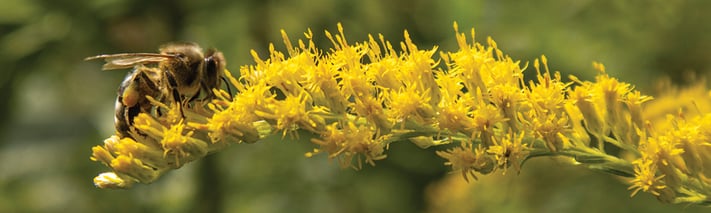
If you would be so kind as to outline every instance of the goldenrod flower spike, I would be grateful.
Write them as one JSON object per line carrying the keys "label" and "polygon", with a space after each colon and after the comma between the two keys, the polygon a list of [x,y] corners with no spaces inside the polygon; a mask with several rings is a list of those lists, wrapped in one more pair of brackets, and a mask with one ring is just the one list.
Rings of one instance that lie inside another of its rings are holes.
{"label": "goldenrod flower spike", "polygon": [[[711,118],[711,96],[696,86],[690,92],[675,90],[692,96],[696,111],[689,113],[689,102],[678,102],[678,109],[669,110],[667,98],[659,97],[661,107],[630,85],[608,75],[603,63],[592,63],[598,74],[594,81],[584,81],[572,76],[566,81],[559,72],[550,70],[548,60],[544,55],[533,61],[534,72],[525,72],[527,66],[505,54],[490,36],[485,44],[475,42],[475,30],[470,31],[470,39],[453,23],[458,50],[436,53],[437,47],[419,48],[406,31],[398,50],[380,34],[362,42],[349,41],[342,25],[338,24],[337,33],[324,32],[333,45],[328,48],[316,47],[311,30],[304,34],[304,40],[293,41],[281,30],[287,53],[280,52],[272,43],[265,59],[251,51],[255,64],[240,67],[238,78],[225,69],[225,78],[237,92],[233,95],[224,90],[214,90],[215,97],[209,100],[191,102],[182,106],[152,100],[156,113],[137,115],[129,137],[112,136],[101,146],[93,147],[91,159],[102,163],[113,170],[95,177],[95,185],[102,188],[126,188],[135,183],[150,183],[166,172],[223,149],[233,143],[254,143],[269,138],[287,139],[306,138],[318,147],[305,154],[309,157],[324,153],[344,167],[361,169],[364,163],[375,167],[376,161],[386,159],[389,143],[410,142],[423,148],[447,145],[434,153],[445,159],[445,165],[462,174],[465,180],[498,171],[505,172],[511,167],[518,173],[526,160],[534,157],[559,156],[576,165],[628,178],[632,197],[640,192],[648,192],[665,202],[710,205],[711,199]],[[659,118],[671,112],[667,119]]]}

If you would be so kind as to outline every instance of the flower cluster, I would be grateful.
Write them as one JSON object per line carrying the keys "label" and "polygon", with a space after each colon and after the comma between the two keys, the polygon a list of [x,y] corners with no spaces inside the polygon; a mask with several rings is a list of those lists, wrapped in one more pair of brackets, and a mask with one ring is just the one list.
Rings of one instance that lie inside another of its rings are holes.
{"label": "flower cluster", "polygon": [[526,82],[523,74],[527,66],[503,53],[492,38],[487,38],[486,45],[474,41],[476,32],[460,33],[455,22],[454,27],[459,48],[456,52],[437,52],[437,48],[419,49],[405,30],[403,42],[395,46],[380,35],[363,42],[349,43],[340,24],[337,33],[324,32],[334,46],[326,51],[316,47],[310,30],[294,45],[286,33],[281,31],[287,52],[278,52],[272,44],[269,48],[271,54],[265,59],[252,52],[256,64],[240,67],[238,78],[225,70],[226,78],[237,91],[234,95],[224,90],[216,90],[214,99],[195,102],[181,109],[184,116],[174,116],[180,107],[154,101],[156,106],[169,113],[138,115],[134,127],[146,137],[122,138],[113,135],[100,146],[93,147],[92,160],[103,162],[114,171],[95,177],[95,184],[102,188],[125,188],[136,182],[150,183],[165,172],[224,148],[232,142],[255,143],[271,134],[280,134],[282,138],[307,137],[318,147],[307,153],[307,157],[322,154],[338,161],[341,166],[361,169],[363,164],[375,165],[376,161],[385,159],[389,143],[408,141],[420,147],[447,146],[436,153],[465,178],[511,169],[518,172],[527,159],[544,156],[560,156],[570,158],[575,164],[629,178],[633,195],[640,191],[648,192],[667,202],[709,204],[711,200],[711,115],[688,117],[682,112],[659,122],[649,122],[652,118],[642,105],[653,99],[635,90],[633,86],[609,76],[601,63],[592,64],[599,72],[594,82],[582,81],[571,75],[569,81],[564,81],[559,72],[550,72],[545,55],[534,61],[535,76]]}

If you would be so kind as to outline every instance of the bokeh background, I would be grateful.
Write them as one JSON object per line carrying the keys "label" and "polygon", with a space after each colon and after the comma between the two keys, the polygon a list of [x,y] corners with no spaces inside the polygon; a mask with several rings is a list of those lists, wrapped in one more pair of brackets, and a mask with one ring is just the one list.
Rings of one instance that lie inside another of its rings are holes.
{"label": "bokeh background", "polygon": [[462,32],[475,26],[480,43],[491,35],[506,54],[525,62],[545,54],[552,69],[590,81],[595,74],[590,62],[603,61],[611,75],[634,84],[647,94],[655,94],[654,82],[667,77],[680,86],[704,78],[711,68],[711,14],[711,2],[700,0],[660,0],[636,1],[599,0],[562,1],[544,0],[527,2],[482,0],[465,1],[447,0],[342,1],[310,0],[291,1],[269,0],[232,1],[222,0],[189,1],[89,0],[1,0],[0,9],[0,212],[603,212],[702,212],[710,209],[700,207],[662,204],[646,193],[630,198],[622,179],[541,158],[528,163],[520,174],[480,176],[480,180],[465,184],[457,174],[452,175],[432,149],[422,150],[409,143],[391,144],[388,158],[360,171],[340,168],[324,156],[305,158],[303,154],[313,147],[308,141],[288,141],[252,144],[236,144],[226,150],[172,172],[150,185],[140,184],[129,190],[101,190],[92,186],[92,177],[108,168],[89,160],[90,148],[113,133],[113,107],[117,86],[128,71],[100,71],[100,61],[86,62],[82,58],[102,53],[154,52],[160,44],[171,41],[194,41],[205,47],[216,47],[225,53],[231,71],[252,63],[251,48],[265,57],[270,41],[283,51],[279,30],[284,29],[295,41],[310,27],[323,50],[331,47],[323,34],[324,30],[336,31],[336,23],[343,22],[349,41],[364,41],[369,33],[381,33],[392,42],[402,41],[403,30],[408,29],[415,43],[424,49],[437,45],[441,51],[456,51],[452,23],[457,20]]}

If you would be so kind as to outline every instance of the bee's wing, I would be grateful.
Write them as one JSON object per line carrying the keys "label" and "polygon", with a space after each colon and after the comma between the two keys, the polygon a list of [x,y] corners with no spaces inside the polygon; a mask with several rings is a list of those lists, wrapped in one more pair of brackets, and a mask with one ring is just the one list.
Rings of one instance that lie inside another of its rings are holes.
{"label": "bee's wing", "polygon": [[105,70],[124,69],[131,68],[139,64],[144,64],[157,63],[175,57],[172,55],[167,54],[147,53],[120,53],[122,54],[117,54],[99,55],[85,58],[85,60],[103,59],[107,62],[103,65],[102,69]]}

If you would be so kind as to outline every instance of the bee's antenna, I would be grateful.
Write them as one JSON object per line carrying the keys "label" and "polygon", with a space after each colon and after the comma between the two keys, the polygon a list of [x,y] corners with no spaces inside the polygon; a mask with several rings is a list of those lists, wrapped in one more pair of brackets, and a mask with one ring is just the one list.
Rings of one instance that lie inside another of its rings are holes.
{"label": "bee's antenna", "polygon": [[231,89],[230,84],[229,84],[227,79],[223,76],[222,75],[221,79],[225,84],[228,94],[231,96],[233,95],[231,91]]}

